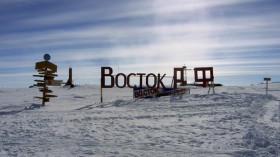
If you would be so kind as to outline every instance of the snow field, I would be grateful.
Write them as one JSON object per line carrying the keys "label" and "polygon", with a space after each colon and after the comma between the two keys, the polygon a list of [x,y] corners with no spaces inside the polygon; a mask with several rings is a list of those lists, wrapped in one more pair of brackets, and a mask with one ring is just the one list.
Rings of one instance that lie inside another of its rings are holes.
{"label": "snow field", "polygon": [[264,85],[256,85],[248,87],[216,87],[216,94],[207,94],[208,89],[192,87],[190,95],[184,95],[182,99],[163,97],[152,99],[132,99],[132,89],[104,89],[104,103],[100,104],[100,89],[96,86],[78,86],[72,89],[64,87],[53,88],[54,94],[58,94],[58,98],[54,98],[44,107],[39,108],[40,101],[33,99],[32,96],[39,96],[37,88],[25,89],[0,89],[0,156],[204,156],[280,156],[280,140],[279,109],[280,85],[276,84],[270,88],[270,95],[265,95]]}

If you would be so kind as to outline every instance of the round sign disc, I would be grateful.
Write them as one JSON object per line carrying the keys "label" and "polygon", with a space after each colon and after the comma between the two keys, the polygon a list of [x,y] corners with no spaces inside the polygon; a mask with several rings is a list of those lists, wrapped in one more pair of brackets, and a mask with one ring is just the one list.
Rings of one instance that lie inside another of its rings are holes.
{"label": "round sign disc", "polygon": [[44,56],[44,60],[49,61],[51,58],[52,57],[48,54],[45,54]]}

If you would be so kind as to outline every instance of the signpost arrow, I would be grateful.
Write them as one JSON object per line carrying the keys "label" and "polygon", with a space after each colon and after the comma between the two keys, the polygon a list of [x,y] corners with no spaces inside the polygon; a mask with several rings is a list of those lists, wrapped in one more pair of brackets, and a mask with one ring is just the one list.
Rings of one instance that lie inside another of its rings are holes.
{"label": "signpost arrow", "polygon": [[44,61],[40,62],[37,62],[35,65],[35,70],[40,69],[44,69],[45,68],[49,69],[55,73],[56,71],[57,73],[57,66],[54,64],[48,61]]}
{"label": "signpost arrow", "polygon": [[42,89],[38,91],[49,93],[52,93],[54,91],[50,90],[46,90]]}
{"label": "signpost arrow", "polygon": [[57,97],[57,95],[44,95],[47,97]]}

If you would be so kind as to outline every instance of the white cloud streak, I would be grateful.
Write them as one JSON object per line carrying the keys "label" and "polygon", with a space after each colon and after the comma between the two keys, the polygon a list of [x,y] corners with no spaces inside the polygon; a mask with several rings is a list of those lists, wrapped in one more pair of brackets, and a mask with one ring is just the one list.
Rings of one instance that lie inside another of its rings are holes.
{"label": "white cloud streak", "polygon": [[[280,32],[278,19],[280,15],[278,12],[269,12],[262,14],[248,14],[243,10],[239,10],[237,6],[257,3],[259,0],[218,0],[208,1],[186,0],[166,1],[157,0],[153,1],[145,1],[129,2],[119,5],[108,5],[104,11],[104,7],[92,8],[94,2],[88,1],[74,9],[57,11],[41,17],[33,16],[17,21],[24,29],[37,28],[31,31],[21,31],[14,33],[4,33],[0,38],[0,52],[17,51],[17,55],[10,56],[6,55],[0,57],[0,67],[5,68],[14,68],[19,67],[33,70],[33,62],[40,60],[44,52],[49,51],[53,57],[53,61],[58,63],[65,72],[68,66],[75,66],[79,76],[90,77],[87,69],[98,75],[99,66],[121,66],[124,71],[129,72],[146,69],[150,67],[154,67],[151,71],[166,73],[166,68],[171,70],[167,73],[172,73],[172,67],[185,65],[189,67],[204,66],[212,66],[216,67],[218,75],[257,74],[266,72],[277,73],[279,56],[265,60],[254,58],[254,49],[266,51],[274,47],[279,47],[280,39]],[[229,18],[227,14],[216,16],[212,13],[224,7],[236,7],[236,13]],[[249,57],[245,55],[241,60],[242,52],[250,53]],[[13,76],[17,74],[5,74],[0,77]],[[222,55],[221,59],[216,59],[217,54]],[[141,18],[150,20],[138,22]],[[62,72],[64,78],[68,73]],[[99,60],[101,63],[92,63]],[[125,18],[133,19],[132,22]],[[73,28],[67,25],[75,25]],[[242,16],[237,14],[241,12]]]}

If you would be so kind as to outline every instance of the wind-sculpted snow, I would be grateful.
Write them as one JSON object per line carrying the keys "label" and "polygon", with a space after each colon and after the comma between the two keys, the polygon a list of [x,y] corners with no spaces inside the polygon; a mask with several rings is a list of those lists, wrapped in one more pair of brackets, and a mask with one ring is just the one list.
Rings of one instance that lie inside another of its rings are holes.
{"label": "wind-sculpted snow", "polygon": [[1,89],[0,102],[0,156],[161,156],[236,156],[276,156],[280,155],[279,92],[279,83],[274,87],[272,95],[265,95],[262,85],[247,87],[222,87],[216,88],[216,94],[207,95],[207,89],[191,88],[191,94],[181,97],[163,97],[151,99],[132,99],[132,89],[110,89],[104,91],[104,103],[100,104],[99,88],[94,86],[78,86],[72,89],[64,88],[55,88],[54,90],[59,97],[52,100],[43,107],[38,107],[39,101],[31,99],[36,95],[35,89]]}

